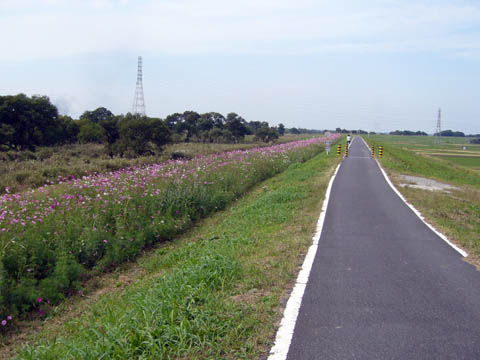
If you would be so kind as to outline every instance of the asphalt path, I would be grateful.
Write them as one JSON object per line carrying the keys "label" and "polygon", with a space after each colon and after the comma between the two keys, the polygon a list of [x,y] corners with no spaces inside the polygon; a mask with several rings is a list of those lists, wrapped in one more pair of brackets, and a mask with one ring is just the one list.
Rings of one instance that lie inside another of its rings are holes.
{"label": "asphalt path", "polygon": [[480,272],[464,261],[463,257],[427,227],[390,188],[361,138],[354,138],[349,153],[349,158],[345,158],[334,181],[319,245],[301,305],[287,359],[291,360],[328,359],[480,359]]}

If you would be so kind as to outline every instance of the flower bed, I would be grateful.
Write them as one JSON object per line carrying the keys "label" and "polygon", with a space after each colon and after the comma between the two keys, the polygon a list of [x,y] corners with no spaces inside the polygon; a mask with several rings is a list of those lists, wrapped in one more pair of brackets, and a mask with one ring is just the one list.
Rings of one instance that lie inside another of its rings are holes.
{"label": "flower bed", "polygon": [[236,151],[195,158],[189,161],[171,161],[159,164],[68,180],[61,184],[44,186],[38,189],[16,194],[6,194],[0,197],[0,312],[1,328],[6,328],[12,317],[28,311],[36,310],[42,313],[46,303],[52,304],[60,302],[68,293],[80,288],[82,282],[90,269],[102,270],[135,257],[141,249],[160,241],[169,239],[188,228],[192,222],[212,212],[223,208],[254,185],[286,169],[290,164],[307,160],[320,152],[325,138],[318,138],[245,151]]}

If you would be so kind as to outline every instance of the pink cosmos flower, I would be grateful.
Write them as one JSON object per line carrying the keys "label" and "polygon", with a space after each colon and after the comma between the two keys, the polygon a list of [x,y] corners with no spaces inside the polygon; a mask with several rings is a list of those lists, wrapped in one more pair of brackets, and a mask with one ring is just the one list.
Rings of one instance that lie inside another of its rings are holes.
{"label": "pink cosmos flower", "polygon": [[7,315],[7,320],[11,321],[12,320],[12,316],[10,314],[8,317]]}
{"label": "pink cosmos flower", "polygon": [[2,326],[6,326],[7,322],[6,320],[2,320],[1,323]]}
{"label": "pink cosmos flower", "polygon": [[38,299],[37,297],[37,302],[40,303],[43,301],[43,298],[39,297]]}

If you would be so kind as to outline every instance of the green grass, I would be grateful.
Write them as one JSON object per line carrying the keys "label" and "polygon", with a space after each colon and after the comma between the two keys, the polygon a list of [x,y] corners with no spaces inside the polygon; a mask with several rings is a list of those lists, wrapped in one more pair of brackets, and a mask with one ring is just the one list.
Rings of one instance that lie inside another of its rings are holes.
{"label": "green grass", "polygon": [[[471,168],[480,158],[445,157],[445,159],[439,157],[429,156],[407,150],[403,144],[398,144],[398,140],[390,136],[377,136],[364,139],[370,144],[374,143],[378,149],[380,145],[384,146],[384,156],[380,161],[396,185],[402,182],[398,175],[405,174],[429,178],[454,185],[459,189],[449,193],[429,191],[397,186],[407,200],[419,210],[426,219],[450,239],[464,247],[472,255],[468,258],[479,264],[480,250],[480,175],[478,171]],[[420,137],[405,137],[413,146],[425,140]]]}
{"label": "green grass", "polygon": [[365,137],[366,140],[370,140],[376,142],[385,142],[389,144],[395,145],[405,150],[426,153],[450,153],[467,152],[470,154],[475,154],[480,155],[480,144],[470,144],[469,141],[473,138],[459,137],[442,137],[439,144],[436,144],[433,136],[409,136],[387,135],[371,135]]}
{"label": "green grass", "polygon": [[432,224],[450,239],[459,244],[466,249],[471,256],[466,260],[473,259],[473,262],[477,262],[480,255],[480,191],[468,187],[449,193],[428,191],[409,188],[400,188],[400,190],[410,203],[412,203],[428,220]]}
{"label": "green grass", "polygon": [[[442,180],[453,184],[464,185],[469,185],[480,188],[480,184],[478,172],[459,165],[446,162],[441,159],[424,156],[413,151],[408,150],[392,141],[391,136],[372,136],[363,138],[370,144],[375,144],[376,149],[380,146],[384,146],[384,156],[380,163],[386,168],[404,174],[415,175]],[[419,137],[418,141],[422,141],[424,137]],[[413,136],[409,137],[404,138],[418,138]],[[407,139],[413,142],[415,139]]]}
{"label": "green grass", "polygon": [[480,169],[480,156],[476,157],[471,156],[469,157],[465,157],[453,155],[439,155],[438,157],[447,161],[451,163],[467,167],[475,168],[476,169]]}
{"label": "green grass", "polygon": [[389,135],[372,135],[368,136],[365,136],[365,139],[371,138],[374,139],[378,139],[380,138],[385,139],[390,143],[405,146],[411,145],[416,147],[421,146],[435,147],[442,148],[447,148],[451,146],[469,146],[476,147],[480,148],[479,145],[470,144],[469,141],[473,139],[469,137],[442,137],[440,140],[440,144],[436,144],[433,136],[411,136]]}
{"label": "green grass", "polygon": [[82,316],[74,318],[59,326],[47,326],[18,356],[22,359],[122,359],[128,358],[145,359],[257,359],[269,350],[280,314],[281,300],[296,274],[301,255],[309,247],[326,188],[334,166],[340,160],[335,156],[323,153],[306,163],[291,165],[287,171],[261,184],[230,208],[205,220],[187,235],[161,248],[138,263],[147,274],[133,285],[118,293],[106,296],[93,306]]}

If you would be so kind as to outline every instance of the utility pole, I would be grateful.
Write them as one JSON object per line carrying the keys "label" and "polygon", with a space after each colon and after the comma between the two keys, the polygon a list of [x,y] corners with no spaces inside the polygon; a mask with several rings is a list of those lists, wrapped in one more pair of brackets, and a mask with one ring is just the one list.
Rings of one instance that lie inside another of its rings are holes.
{"label": "utility pole", "polygon": [[434,134],[434,144],[440,144],[441,142],[441,110],[439,107],[438,113],[438,117],[437,121],[436,130]]}
{"label": "utility pole", "polygon": [[137,78],[136,87],[133,105],[132,109],[132,113],[135,115],[147,116],[146,115],[144,97],[143,91],[142,76],[142,58],[140,55],[138,58],[138,63]]}

